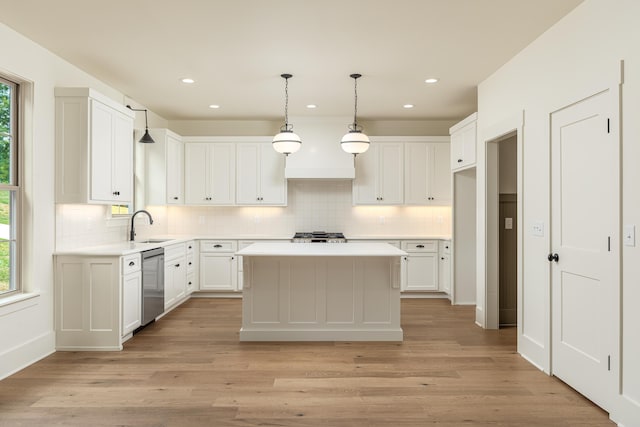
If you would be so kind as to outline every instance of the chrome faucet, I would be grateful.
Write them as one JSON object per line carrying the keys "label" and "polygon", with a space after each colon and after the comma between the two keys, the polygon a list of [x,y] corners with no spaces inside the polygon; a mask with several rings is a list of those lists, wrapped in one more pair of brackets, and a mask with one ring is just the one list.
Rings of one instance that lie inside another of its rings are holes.
{"label": "chrome faucet", "polygon": [[153,220],[151,215],[148,211],[144,210],[138,210],[132,215],[131,220],[130,241],[134,241],[135,239],[135,234],[136,236],[134,225],[134,220],[137,214],[141,213],[145,213],[149,218],[150,224],[153,224]]}

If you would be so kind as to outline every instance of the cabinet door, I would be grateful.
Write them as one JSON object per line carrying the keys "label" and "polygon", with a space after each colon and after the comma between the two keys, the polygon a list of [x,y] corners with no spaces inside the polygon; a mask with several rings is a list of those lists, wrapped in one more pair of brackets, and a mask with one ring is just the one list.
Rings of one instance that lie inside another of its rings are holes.
{"label": "cabinet door", "polygon": [[200,254],[200,290],[205,291],[237,291],[237,265],[235,256],[215,254]]}
{"label": "cabinet door", "polygon": [[209,196],[210,198],[209,203],[227,205],[234,204],[235,200],[235,145],[224,143],[212,143],[208,144],[208,160],[207,165],[208,169],[207,174]]}
{"label": "cabinet door", "polygon": [[468,125],[462,130],[463,134],[463,147],[464,157],[463,166],[470,166],[476,164],[476,127],[477,123],[474,121]]}
{"label": "cabinet door", "polygon": [[450,165],[450,148],[448,143],[434,143],[430,145],[431,158],[429,180],[429,184],[430,204],[435,205],[451,205],[451,185],[452,175]]}
{"label": "cabinet door", "polygon": [[184,172],[185,182],[185,203],[192,204],[200,205],[208,203],[207,196],[207,183],[206,179],[207,175],[207,144],[199,143],[187,143],[184,148],[185,162],[185,168]]}
{"label": "cabinet door", "polygon": [[403,291],[438,291],[438,253],[421,253],[419,254],[412,254],[406,257],[405,266],[404,286]]}
{"label": "cabinet door", "polygon": [[[107,106],[95,100],[91,100],[90,136],[91,134],[90,151],[91,165],[90,182],[91,194],[90,199],[93,201],[112,201],[114,198],[112,187],[112,166],[114,153],[112,144],[114,124],[113,110]],[[80,165],[74,165],[74,167],[80,167]]]}
{"label": "cabinet door", "polygon": [[459,131],[451,134],[450,147],[451,152],[450,155],[451,169],[455,170],[463,166],[464,158],[464,135]]}
{"label": "cabinet door", "polygon": [[165,309],[168,309],[183,299],[186,294],[186,258],[182,257],[165,262],[164,272],[165,286]]}
{"label": "cabinet door", "polygon": [[141,325],[141,301],[142,287],[141,283],[142,275],[141,271],[140,271],[123,276],[122,307],[122,337],[132,332]]}
{"label": "cabinet door", "polygon": [[262,143],[260,149],[260,157],[261,161],[260,170],[259,194],[261,204],[278,205],[286,205],[287,195],[287,188],[285,176],[285,156],[277,152],[271,147],[271,143]]}
{"label": "cabinet door", "polygon": [[182,142],[167,134],[166,141],[167,146],[166,149],[166,204],[184,204],[184,196],[183,192],[184,184],[183,166],[184,162],[184,148]]}
{"label": "cabinet door", "polygon": [[238,204],[243,204],[254,205],[259,204],[259,189],[258,184],[261,176],[260,167],[260,148],[258,144],[246,143],[241,143],[237,145],[237,195],[236,200]]}
{"label": "cabinet door", "polygon": [[357,156],[355,160],[355,178],[353,184],[353,194],[354,204],[380,204],[377,184],[378,162],[378,146],[372,144],[368,151]]}
{"label": "cabinet door", "polygon": [[390,205],[399,205],[404,203],[404,188],[403,173],[404,157],[403,155],[404,143],[386,143],[380,144],[379,153],[379,195],[381,204]]}
{"label": "cabinet door", "polygon": [[439,281],[438,285],[440,291],[450,294],[450,254],[442,254],[440,258],[439,271]]}
{"label": "cabinet door", "polygon": [[412,205],[428,205],[430,200],[429,181],[429,177],[431,170],[432,159],[431,156],[433,152],[430,148],[430,145],[426,143],[407,143],[405,146],[405,204]]}
{"label": "cabinet door", "polygon": [[133,181],[133,123],[129,118],[115,111],[113,113],[113,132],[112,183],[112,193],[114,196],[113,200],[122,204],[131,203],[133,200],[132,179]]}

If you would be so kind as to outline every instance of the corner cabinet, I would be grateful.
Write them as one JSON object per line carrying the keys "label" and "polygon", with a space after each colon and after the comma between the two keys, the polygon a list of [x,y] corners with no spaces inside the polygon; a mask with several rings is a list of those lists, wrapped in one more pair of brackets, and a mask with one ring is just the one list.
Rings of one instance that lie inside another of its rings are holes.
{"label": "corner cabinet", "polygon": [[89,88],[55,88],[56,106],[56,202],[61,203],[127,204],[133,202],[133,130],[134,112],[112,100]]}
{"label": "corner cabinet", "polygon": [[185,188],[185,203],[192,205],[233,205],[235,201],[235,176],[236,154],[235,143],[211,142],[204,138],[185,140],[184,153],[185,157],[184,166]]}
{"label": "corner cabinet", "polygon": [[372,139],[371,145],[368,151],[355,157],[355,178],[353,184],[353,205],[400,205],[404,203],[404,182],[403,178],[404,146],[403,142],[377,142]]}
{"label": "corner cabinet", "polygon": [[285,177],[285,156],[275,151],[270,142],[238,142],[237,146],[236,203],[240,205],[260,205],[283,206],[287,204],[287,183]]}
{"label": "corner cabinet", "polygon": [[404,204],[409,205],[433,205],[438,206],[451,205],[451,180],[450,157],[450,146],[448,137],[430,137],[426,140],[420,140],[405,143],[404,178]]}
{"label": "corner cabinet", "polygon": [[477,120],[477,113],[474,113],[457,124],[450,128],[451,142],[451,167],[452,171],[460,170],[472,167],[476,165],[476,142]]}
{"label": "corner cabinet", "polygon": [[184,147],[180,136],[167,129],[151,129],[150,133],[156,144],[140,144],[140,148],[144,150],[145,174],[144,182],[147,205],[179,205],[184,204],[184,177],[183,173],[184,155]]}

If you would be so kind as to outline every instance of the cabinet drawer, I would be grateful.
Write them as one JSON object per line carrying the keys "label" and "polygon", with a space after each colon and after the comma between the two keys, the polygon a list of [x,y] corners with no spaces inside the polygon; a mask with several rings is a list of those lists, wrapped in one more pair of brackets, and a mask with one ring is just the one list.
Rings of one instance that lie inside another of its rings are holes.
{"label": "cabinet drawer", "polygon": [[200,252],[204,253],[223,252],[235,252],[237,247],[236,241],[223,241],[205,240],[201,240],[200,243]]}
{"label": "cabinet drawer", "polygon": [[139,252],[135,254],[128,255],[122,257],[122,274],[125,275],[141,270],[141,256]]}
{"label": "cabinet drawer", "polygon": [[437,252],[438,248],[437,241],[427,240],[429,241],[420,241],[402,242],[401,249],[410,252]]}
{"label": "cabinet drawer", "polygon": [[170,261],[170,260],[185,256],[186,245],[185,243],[173,244],[175,245],[166,246],[164,249],[164,255],[165,261]]}

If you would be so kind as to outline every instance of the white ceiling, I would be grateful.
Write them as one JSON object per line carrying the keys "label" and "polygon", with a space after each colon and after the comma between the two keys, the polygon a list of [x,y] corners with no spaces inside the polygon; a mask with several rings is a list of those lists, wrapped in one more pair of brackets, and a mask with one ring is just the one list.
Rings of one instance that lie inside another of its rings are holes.
{"label": "white ceiling", "polygon": [[[98,1],[77,0],[0,0],[0,21],[112,86],[166,119],[277,119],[282,117],[284,108],[284,83],[279,74],[291,72],[289,114],[293,116],[353,115],[353,81],[348,74],[360,72],[363,76],[358,82],[358,113],[360,119],[459,119],[476,110],[476,86],[547,29],[579,4],[582,0],[115,0]],[[431,75],[441,79],[436,85],[426,85],[423,80]],[[197,80],[191,86],[180,82],[184,76]],[[408,103],[416,105],[410,111],[401,106]],[[318,109],[310,110],[304,106],[317,103]],[[222,108],[214,110],[207,107],[218,103]]]}

